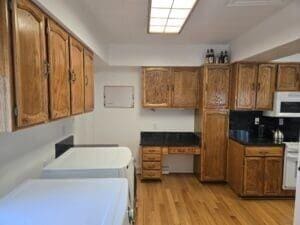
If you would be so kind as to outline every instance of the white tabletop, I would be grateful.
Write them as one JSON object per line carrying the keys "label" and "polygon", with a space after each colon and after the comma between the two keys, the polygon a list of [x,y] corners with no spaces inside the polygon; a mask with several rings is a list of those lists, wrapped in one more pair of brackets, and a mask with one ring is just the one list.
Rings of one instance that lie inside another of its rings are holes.
{"label": "white tabletop", "polygon": [[121,225],[127,212],[128,194],[128,184],[126,179],[110,179],[58,180],[52,179],[50,180],[29,180],[18,187],[4,198],[0,200],[0,224],[11,225],[101,225]]}

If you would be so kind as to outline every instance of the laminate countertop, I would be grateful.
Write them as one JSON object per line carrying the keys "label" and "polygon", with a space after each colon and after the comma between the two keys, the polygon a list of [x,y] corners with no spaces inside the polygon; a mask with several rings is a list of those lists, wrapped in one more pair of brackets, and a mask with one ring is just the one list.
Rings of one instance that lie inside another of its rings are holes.
{"label": "laminate countertop", "polygon": [[266,137],[260,138],[255,135],[251,134],[249,131],[241,130],[231,130],[230,133],[229,138],[243,145],[250,146],[278,146],[282,147],[286,145],[282,142],[276,142],[271,138]]}
{"label": "laminate countertop", "polygon": [[141,146],[191,146],[189,147],[195,146],[199,146],[201,142],[200,137],[196,134],[192,132],[141,132],[140,143]]}

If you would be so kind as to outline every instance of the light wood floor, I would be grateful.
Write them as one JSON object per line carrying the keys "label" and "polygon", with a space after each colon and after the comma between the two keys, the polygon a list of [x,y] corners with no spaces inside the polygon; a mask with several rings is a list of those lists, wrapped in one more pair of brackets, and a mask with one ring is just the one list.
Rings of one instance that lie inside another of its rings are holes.
{"label": "light wood floor", "polygon": [[294,202],[293,200],[242,200],[235,195],[227,185],[221,184],[201,184],[193,175],[185,174],[183,175],[168,175],[163,177],[162,182],[142,182],[138,178],[137,201],[138,210],[137,221],[136,225],[292,225]]}

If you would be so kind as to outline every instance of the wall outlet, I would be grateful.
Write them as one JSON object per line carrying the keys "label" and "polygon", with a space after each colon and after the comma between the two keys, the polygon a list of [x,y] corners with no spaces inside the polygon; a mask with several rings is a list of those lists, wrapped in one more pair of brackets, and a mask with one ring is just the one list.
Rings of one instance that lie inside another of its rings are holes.
{"label": "wall outlet", "polygon": [[255,117],[254,125],[255,123],[255,125],[259,125],[260,123],[260,118],[259,117]]}
{"label": "wall outlet", "polygon": [[285,119],[281,118],[279,120],[279,125],[282,126],[284,125],[284,120]]}

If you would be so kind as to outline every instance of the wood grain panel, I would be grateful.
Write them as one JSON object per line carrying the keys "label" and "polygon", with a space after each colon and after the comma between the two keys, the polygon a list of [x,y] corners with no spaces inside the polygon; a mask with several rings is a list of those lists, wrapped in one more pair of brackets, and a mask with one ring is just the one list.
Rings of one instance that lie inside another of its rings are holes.
{"label": "wood grain panel", "polygon": [[278,65],[277,84],[277,91],[299,91],[300,89],[300,73],[299,64],[280,64]]}
{"label": "wood grain panel", "polygon": [[230,140],[229,141],[228,154],[227,175],[227,181],[229,185],[237,194],[241,195],[243,191],[243,185],[244,157],[244,146],[234,141]]}
{"label": "wood grain panel", "polygon": [[143,161],[161,161],[161,154],[147,154],[143,153]]}
{"label": "wood grain panel", "polygon": [[143,85],[143,107],[170,107],[171,105],[171,72],[169,68],[144,68],[143,71],[143,77],[142,81]]}
{"label": "wood grain panel", "polygon": [[273,106],[273,101],[276,83],[276,64],[260,64],[258,67],[257,91],[256,100],[256,109],[263,110],[272,110]]}
{"label": "wood grain panel", "polygon": [[179,67],[177,68],[173,68],[173,77],[172,98],[172,107],[189,108],[196,108],[198,97],[198,69],[196,68],[189,68]]}
{"label": "wood grain panel", "polygon": [[13,86],[12,82],[13,74],[12,68],[11,47],[11,39],[9,13],[8,8],[7,1],[1,0],[0,3],[0,50],[0,109],[0,132],[9,132],[13,131],[14,127],[14,119],[12,114],[13,110]]}
{"label": "wood grain panel", "polygon": [[265,160],[264,188],[264,195],[276,196],[281,194],[282,187],[282,183],[283,163],[283,159],[280,157],[266,157]]}
{"label": "wood grain panel", "polygon": [[94,110],[94,78],[93,53],[85,49],[84,52],[84,65],[85,85],[85,89],[84,87],[85,93],[85,112],[89,112]]}
{"label": "wood grain panel", "polygon": [[45,46],[45,16],[37,7],[27,0],[17,0],[13,2],[13,11],[12,15],[13,21],[14,62],[15,74],[15,87],[16,103],[18,108],[17,125],[19,127],[24,127],[44,122],[48,120],[48,102],[47,77],[48,75],[46,66],[47,66]]}
{"label": "wood grain panel", "polygon": [[70,40],[70,58],[71,80],[71,109],[72,115],[83,113],[85,105],[84,104],[84,67],[84,51],[83,47],[78,41],[71,37]]}
{"label": "wood grain panel", "polygon": [[143,162],[143,169],[150,170],[160,170],[161,168],[161,162]]}
{"label": "wood grain panel", "polygon": [[228,130],[228,115],[227,111],[204,111],[204,117],[203,142],[203,146],[201,154],[201,181],[225,181],[226,171],[226,162]]}
{"label": "wood grain panel", "polygon": [[254,64],[238,64],[238,72],[236,76],[237,87],[236,92],[236,109],[253,109],[255,106],[256,91],[257,73],[257,66]]}
{"label": "wood grain panel", "polygon": [[50,112],[51,119],[56,119],[65,117],[69,116],[71,111],[70,100],[70,89],[69,66],[69,37],[67,32],[66,32],[54,22],[52,20],[48,20],[48,27],[47,32],[48,36],[48,52],[49,66],[50,70],[49,73]]}
{"label": "wood grain panel", "polygon": [[245,158],[244,171],[244,194],[248,196],[262,196],[264,192],[264,158],[262,157],[247,157]]}
{"label": "wood grain panel", "polygon": [[283,155],[283,148],[281,147],[246,147],[245,150],[245,155],[248,156],[275,156],[282,157]]}
{"label": "wood grain panel", "polygon": [[205,106],[203,106],[207,109],[216,109],[220,108],[223,109],[227,109],[229,105],[229,90],[230,74],[230,70],[229,66],[206,66],[205,69],[205,96],[204,98]]}
{"label": "wood grain panel", "polygon": [[143,169],[142,174],[143,179],[160,179],[161,177],[161,171],[159,170],[144,170]]}
{"label": "wood grain panel", "polygon": [[143,153],[157,154],[161,154],[161,147],[143,147]]}

